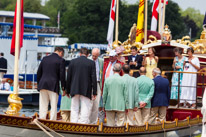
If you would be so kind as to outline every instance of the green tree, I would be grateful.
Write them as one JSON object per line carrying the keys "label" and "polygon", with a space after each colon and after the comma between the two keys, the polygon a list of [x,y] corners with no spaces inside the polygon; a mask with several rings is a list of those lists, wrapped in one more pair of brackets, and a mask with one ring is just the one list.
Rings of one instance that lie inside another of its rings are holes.
{"label": "green tree", "polygon": [[[184,18],[187,18],[188,15],[189,19],[193,20],[195,23],[194,25],[193,23],[193,26],[190,25],[191,29],[192,28],[192,32],[193,38],[199,38],[202,31],[202,27],[204,18],[204,15],[201,14],[199,10],[196,10],[192,8],[188,8],[184,11],[181,10],[180,12],[181,14]],[[197,25],[198,29],[199,30],[193,30]],[[197,34],[196,35],[195,37],[193,33]]]}
{"label": "green tree", "polygon": [[[41,8],[42,8],[41,4],[41,0],[24,0],[24,12],[40,13],[41,13]],[[0,0],[0,10],[13,11],[15,10],[16,4],[16,0]]]}
{"label": "green tree", "polygon": [[110,1],[106,0],[99,1],[93,0],[88,0],[84,1],[80,0],[76,0],[74,7],[67,11],[68,12],[64,14],[64,30],[63,30],[65,34],[69,36],[70,40],[70,43],[78,42],[93,43],[105,43],[106,39],[108,23],[109,13],[110,5]]}
{"label": "green tree", "polygon": [[184,22],[185,23],[187,27],[188,33],[188,35],[191,28],[191,37],[192,41],[194,37],[194,40],[197,36],[200,29],[196,24],[194,21],[195,20],[193,20],[187,15],[188,16],[184,17],[183,16]]}
{"label": "green tree", "polygon": [[15,8],[16,1],[12,0],[1,0],[0,3],[0,10],[14,10]]}
{"label": "green tree", "polygon": [[165,23],[166,24],[168,24],[172,34],[173,38],[173,39],[177,39],[181,38],[186,35],[188,35],[188,31],[183,19],[180,13],[180,8],[177,3],[173,2],[170,0],[168,2],[168,4],[166,8]]}
{"label": "green tree", "polygon": [[41,0],[24,0],[24,11],[26,12],[37,13],[41,13],[42,8],[41,4]]}

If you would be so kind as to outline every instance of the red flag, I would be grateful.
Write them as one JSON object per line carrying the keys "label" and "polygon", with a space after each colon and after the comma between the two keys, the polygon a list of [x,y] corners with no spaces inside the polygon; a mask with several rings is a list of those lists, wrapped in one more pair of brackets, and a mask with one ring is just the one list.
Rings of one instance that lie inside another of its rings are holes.
{"label": "red flag", "polygon": [[[13,32],[11,45],[10,54],[15,55],[15,46],[16,32],[16,25],[17,11],[17,5],[16,3],[15,16],[14,14],[13,28]],[[20,49],[23,45],[23,38],[24,28],[24,24],[23,9],[23,4],[24,6],[23,0],[21,0],[21,11],[20,15],[21,13],[20,18],[21,18],[20,21],[21,19],[20,30],[20,41],[19,39],[20,43]]]}

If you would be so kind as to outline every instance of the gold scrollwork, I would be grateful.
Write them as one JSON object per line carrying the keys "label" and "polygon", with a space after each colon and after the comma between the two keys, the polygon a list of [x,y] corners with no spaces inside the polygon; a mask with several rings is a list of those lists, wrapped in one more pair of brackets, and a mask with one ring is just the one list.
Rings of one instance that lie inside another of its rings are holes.
{"label": "gold scrollwork", "polygon": [[139,126],[137,127],[129,127],[129,132],[133,133],[136,132],[145,132],[146,131],[146,127],[144,126],[140,126],[142,127]]}
{"label": "gold scrollwork", "polygon": [[0,121],[2,124],[5,124],[6,120],[6,118],[2,118]]}
{"label": "gold scrollwork", "polygon": [[183,127],[188,126],[188,121],[186,120],[182,121],[178,121],[177,126],[178,127]]}
{"label": "gold scrollwork", "polygon": [[193,119],[190,119],[189,124],[191,125],[195,125],[199,123],[199,119],[197,118]]}
{"label": "gold scrollwork", "polygon": [[9,95],[8,100],[9,106],[7,110],[6,114],[11,115],[19,115],[19,113],[17,113],[21,110],[22,106],[21,100],[24,100],[17,95],[19,94],[13,94],[13,93]]}
{"label": "gold scrollwork", "polygon": [[6,117],[0,119],[0,121],[1,124],[16,125],[21,126],[27,126],[28,125],[28,121],[26,120],[19,119],[5,118]]}
{"label": "gold scrollwork", "polygon": [[52,129],[57,130],[71,131],[82,132],[88,132],[93,133],[98,131],[98,128],[97,127],[82,125],[74,125],[60,124],[54,123],[56,124],[52,123],[44,123],[42,122],[44,125]]}
{"label": "gold scrollwork", "polygon": [[125,132],[125,128],[123,127],[104,127],[103,132],[106,133],[124,133]]}
{"label": "gold scrollwork", "polygon": [[155,131],[162,130],[162,124],[158,124],[160,125],[149,125],[148,130],[151,131]]}
{"label": "gold scrollwork", "polygon": [[147,44],[154,43],[158,42],[157,41],[157,38],[153,35],[149,35],[149,41],[148,39]]}
{"label": "gold scrollwork", "polygon": [[168,129],[175,128],[176,127],[176,123],[174,122],[172,123],[164,123],[164,129]]}

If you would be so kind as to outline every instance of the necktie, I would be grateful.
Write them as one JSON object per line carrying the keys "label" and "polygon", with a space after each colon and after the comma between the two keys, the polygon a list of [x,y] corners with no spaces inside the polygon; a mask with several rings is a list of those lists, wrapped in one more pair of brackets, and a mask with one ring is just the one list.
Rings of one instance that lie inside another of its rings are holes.
{"label": "necktie", "polygon": [[3,86],[2,90],[5,90],[5,84],[3,84]]}
{"label": "necktie", "polygon": [[110,63],[109,68],[107,70],[106,74],[106,78],[108,78],[109,77],[112,66],[112,63]]}

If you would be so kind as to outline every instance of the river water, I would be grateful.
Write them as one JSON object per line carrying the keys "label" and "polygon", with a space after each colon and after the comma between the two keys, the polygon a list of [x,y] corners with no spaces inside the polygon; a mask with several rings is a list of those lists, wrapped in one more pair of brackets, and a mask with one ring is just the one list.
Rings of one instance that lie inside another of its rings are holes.
{"label": "river water", "polygon": [[[35,112],[39,112],[39,107],[37,106],[38,107],[34,106],[36,107],[32,106],[23,106],[23,107],[20,111],[20,115],[25,114],[25,116],[29,116],[27,117],[32,116],[33,116]],[[8,105],[0,105],[0,114],[4,114],[6,111],[8,107]]]}

